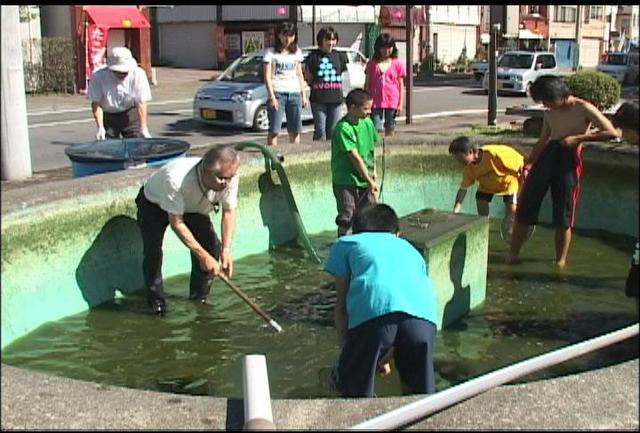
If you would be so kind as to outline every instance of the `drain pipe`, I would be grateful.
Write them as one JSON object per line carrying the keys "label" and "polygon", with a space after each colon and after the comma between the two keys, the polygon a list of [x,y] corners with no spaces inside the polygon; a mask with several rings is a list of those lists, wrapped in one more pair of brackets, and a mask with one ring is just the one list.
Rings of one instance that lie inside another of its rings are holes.
{"label": "drain pipe", "polygon": [[625,328],[576,344],[534,357],[495,371],[417,401],[349,428],[357,430],[380,429],[393,430],[422,419],[435,412],[493,388],[528,374],[585,354],[632,337],[638,335],[640,327],[638,323]]}
{"label": "drain pipe", "polygon": [[261,354],[252,354],[243,356],[243,387],[244,409],[244,430],[276,430],[273,419],[266,362],[266,357]]}

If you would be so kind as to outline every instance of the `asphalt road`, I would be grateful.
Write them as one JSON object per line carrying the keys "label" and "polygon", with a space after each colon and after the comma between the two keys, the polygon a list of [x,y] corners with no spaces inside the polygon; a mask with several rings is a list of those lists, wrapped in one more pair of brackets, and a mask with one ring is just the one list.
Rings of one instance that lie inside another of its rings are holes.
{"label": "asphalt road", "polygon": [[[93,141],[95,137],[95,125],[90,113],[89,102],[83,105],[80,101],[76,106],[55,107],[28,112],[30,146],[33,172],[69,167],[72,163],[64,153],[64,148],[71,144]],[[154,101],[149,104],[149,126],[153,137],[168,137],[187,141],[193,146],[198,146],[255,139],[264,139],[266,134],[232,128],[215,127],[200,124],[192,119],[192,94],[184,94],[182,98]],[[415,85],[413,103],[413,120],[418,121],[431,121],[433,114],[486,109],[488,104],[487,96],[482,93],[480,83],[471,80],[455,80]],[[498,97],[498,108],[503,109],[508,106],[534,103],[526,97],[508,95]],[[302,130],[310,133],[313,129],[313,123],[305,123]],[[400,117],[399,124],[404,124],[404,120]]]}

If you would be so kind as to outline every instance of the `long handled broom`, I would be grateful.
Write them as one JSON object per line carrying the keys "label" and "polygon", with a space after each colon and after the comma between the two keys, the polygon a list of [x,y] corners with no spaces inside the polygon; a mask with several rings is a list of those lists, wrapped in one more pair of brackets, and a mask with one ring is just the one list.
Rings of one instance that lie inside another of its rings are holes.
{"label": "long handled broom", "polygon": [[274,329],[278,332],[282,332],[282,327],[274,320],[252,300],[244,293],[223,274],[219,274],[218,277],[223,281],[241,298],[257,313]]}

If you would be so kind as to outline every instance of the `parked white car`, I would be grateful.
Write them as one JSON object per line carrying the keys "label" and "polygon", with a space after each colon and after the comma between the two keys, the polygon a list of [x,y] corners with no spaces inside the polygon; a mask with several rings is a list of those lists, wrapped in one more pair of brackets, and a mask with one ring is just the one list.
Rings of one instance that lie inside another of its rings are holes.
{"label": "parked white car", "polygon": [[622,84],[629,82],[632,83],[638,79],[638,64],[639,56],[637,51],[628,53],[616,52],[608,53],[602,62],[596,66],[596,70],[607,74],[613,77]]}
{"label": "parked white car", "polygon": [[481,61],[472,63],[470,67],[474,77],[476,81],[480,81],[484,76],[484,75],[488,70],[489,66],[489,62],[487,60],[483,60]]}
{"label": "parked white car", "polygon": [[[263,81],[263,52],[240,56],[216,79],[202,86],[196,93],[193,104],[193,116],[197,121],[207,124],[248,128],[252,128],[256,131],[266,131],[269,125],[266,106],[268,99],[267,91]],[[367,59],[358,51],[353,49],[337,47],[336,50],[345,52],[348,59],[347,72],[342,74],[343,92],[345,96],[352,88],[363,87],[365,79],[364,71]],[[309,106],[302,111],[302,121],[309,121],[313,117]],[[305,58],[314,47],[306,47],[301,49]],[[304,90],[309,97],[309,86]]]}
{"label": "parked white car", "polygon": [[[497,60],[497,91],[519,93],[529,95],[530,86],[539,76],[546,75],[561,75],[557,65],[555,54],[550,52],[514,51],[507,51]],[[486,94],[488,93],[489,85],[489,74],[485,73],[482,86]]]}

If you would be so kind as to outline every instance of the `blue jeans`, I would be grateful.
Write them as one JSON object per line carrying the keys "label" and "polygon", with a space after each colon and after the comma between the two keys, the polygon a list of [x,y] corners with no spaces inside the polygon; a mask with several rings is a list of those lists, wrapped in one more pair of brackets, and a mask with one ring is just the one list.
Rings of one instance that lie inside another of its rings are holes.
{"label": "blue jeans", "polygon": [[397,113],[397,109],[381,108],[373,108],[371,116],[375,126],[378,131],[383,131],[383,118],[384,120],[384,129],[395,129],[396,125],[396,120],[395,120]]}
{"label": "blue jeans", "polygon": [[333,131],[340,117],[342,103],[325,103],[311,102],[311,109],[313,114],[314,126],[314,131],[313,140],[320,140],[331,139]]}
{"label": "blue jeans", "polygon": [[276,136],[280,133],[285,114],[286,112],[287,126],[287,131],[292,134],[294,133],[299,134],[302,130],[302,122],[301,118],[302,104],[301,94],[298,92],[294,93],[274,92],[279,104],[279,108],[276,112],[268,102],[267,107],[269,126],[268,134],[272,136]]}

